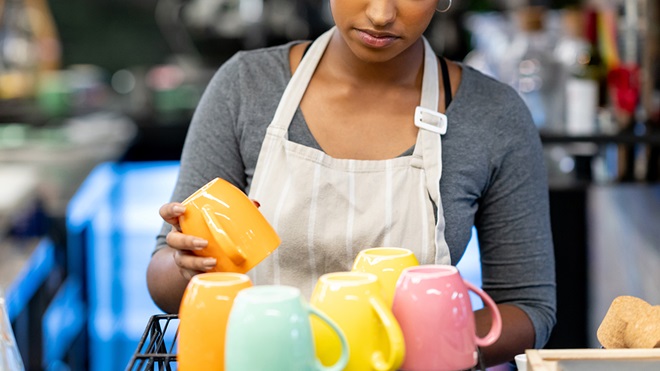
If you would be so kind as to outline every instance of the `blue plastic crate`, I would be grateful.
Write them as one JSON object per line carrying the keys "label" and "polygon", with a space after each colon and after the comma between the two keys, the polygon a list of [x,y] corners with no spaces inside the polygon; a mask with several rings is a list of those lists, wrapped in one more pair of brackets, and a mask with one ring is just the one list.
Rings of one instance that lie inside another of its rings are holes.
{"label": "blue plastic crate", "polygon": [[159,207],[170,199],[178,171],[178,162],[142,162],[138,163],[105,163],[95,168],[71,200],[67,213],[68,251],[68,270],[71,276],[84,282],[90,367],[91,371],[117,370],[125,368],[132,356],[151,316],[162,313],[151,300],[146,286],[146,269],[155,244],[155,238],[162,224],[162,220],[158,214]]}

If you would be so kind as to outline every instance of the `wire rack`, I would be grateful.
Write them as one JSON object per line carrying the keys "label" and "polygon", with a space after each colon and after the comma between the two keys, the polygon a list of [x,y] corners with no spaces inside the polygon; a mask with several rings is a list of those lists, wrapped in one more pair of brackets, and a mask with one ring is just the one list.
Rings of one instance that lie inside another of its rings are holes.
{"label": "wire rack", "polygon": [[150,317],[146,328],[140,340],[136,351],[132,357],[126,371],[135,371],[139,370],[148,371],[172,371],[177,370],[175,349],[178,336],[178,328],[179,320],[177,315],[173,314],[163,314]]}
{"label": "wire rack", "polygon": [[[178,337],[178,328],[179,322],[178,315],[174,314],[163,314],[150,317],[146,328],[140,340],[137,348],[131,359],[126,371],[176,371],[177,369],[175,349]],[[478,364],[470,370],[473,371],[485,371],[481,351],[478,347]]]}

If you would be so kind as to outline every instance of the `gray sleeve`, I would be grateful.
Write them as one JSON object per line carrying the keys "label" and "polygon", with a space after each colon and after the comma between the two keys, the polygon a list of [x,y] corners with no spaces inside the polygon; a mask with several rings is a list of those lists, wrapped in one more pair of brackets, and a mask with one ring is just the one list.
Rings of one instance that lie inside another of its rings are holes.
{"label": "gray sleeve", "polygon": [[544,163],[542,147],[537,128],[533,125],[529,111],[513,90],[508,90],[509,100],[514,103],[492,113],[506,123],[498,137],[498,151],[492,154],[489,187],[483,196],[475,220],[481,251],[483,289],[497,302],[514,304],[527,313],[533,323],[536,335],[535,347],[540,348],[546,344],[556,321],[556,291],[553,243],[550,226],[547,175]]}
{"label": "gray sleeve", "polygon": [[[236,126],[240,103],[240,96],[238,87],[240,76],[240,60],[242,53],[240,52],[221,66],[209,83],[196,109],[189,127],[182,152],[180,169],[171,200],[180,202],[209,181],[217,177],[223,178],[241,189],[245,189],[246,184],[244,166],[240,152],[239,139]],[[165,236],[172,227],[164,222],[161,231],[157,237],[156,250],[166,245]]]}

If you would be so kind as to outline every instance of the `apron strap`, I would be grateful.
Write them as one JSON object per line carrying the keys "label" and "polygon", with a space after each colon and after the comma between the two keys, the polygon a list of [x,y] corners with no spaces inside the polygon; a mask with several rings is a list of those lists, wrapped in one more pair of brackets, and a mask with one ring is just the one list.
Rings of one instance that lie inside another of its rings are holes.
{"label": "apron strap", "polygon": [[332,28],[321,35],[313,42],[294,73],[283,94],[280,102],[268,130],[272,129],[285,137],[290,124],[300,103],[308,85],[325,50],[337,26],[333,26]]}
{"label": "apron strap", "polygon": [[422,86],[420,106],[429,110],[437,112],[439,95],[438,74],[436,57],[429,43],[426,38],[422,37],[424,44],[424,66]]}
{"label": "apron strap", "polygon": [[420,127],[417,143],[412,156],[418,156],[422,158],[423,165],[426,172],[427,190],[428,188],[432,200],[440,210],[441,204],[439,185],[442,169],[442,158],[441,137],[446,131],[447,123],[446,116],[437,111],[439,97],[438,68],[435,54],[432,49],[428,41],[424,38],[425,53],[421,103],[419,107],[417,107],[415,117],[415,125]]}

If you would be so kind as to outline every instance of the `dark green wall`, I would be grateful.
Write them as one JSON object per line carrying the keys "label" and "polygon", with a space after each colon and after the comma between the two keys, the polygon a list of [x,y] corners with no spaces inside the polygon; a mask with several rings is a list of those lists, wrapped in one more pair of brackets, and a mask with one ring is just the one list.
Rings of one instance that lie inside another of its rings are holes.
{"label": "dark green wall", "polygon": [[171,52],[156,24],[154,16],[155,0],[48,0],[59,32],[62,49],[62,58],[63,66],[74,64],[92,64],[100,66],[110,71],[137,65],[151,65],[161,63]]}

